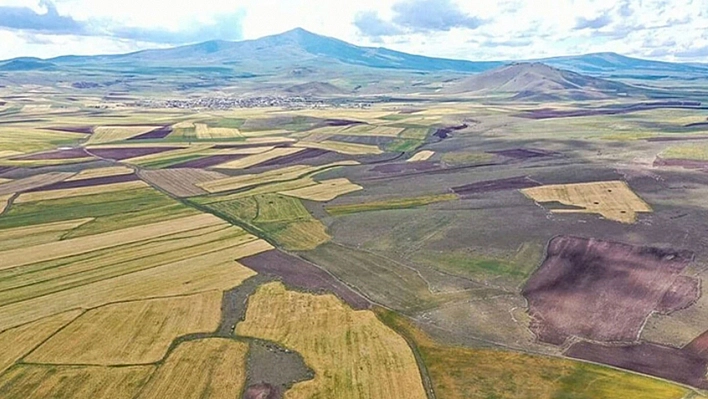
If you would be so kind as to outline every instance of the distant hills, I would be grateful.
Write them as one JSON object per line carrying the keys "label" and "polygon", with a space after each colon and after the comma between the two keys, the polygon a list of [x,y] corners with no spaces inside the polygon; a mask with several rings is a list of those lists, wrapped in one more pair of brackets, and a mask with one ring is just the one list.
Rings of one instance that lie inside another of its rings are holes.
{"label": "distant hills", "polygon": [[515,100],[527,101],[590,100],[626,96],[639,90],[621,83],[583,75],[570,71],[558,69],[538,62],[533,63],[516,63],[474,75],[456,82],[445,88],[443,92],[447,94],[478,96],[491,94],[510,97]]}
{"label": "distant hills", "polygon": [[[510,63],[505,61],[480,62],[429,57],[409,54],[378,47],[359,47],[337,39],[315,34],[299,28],[279,34],[241,42],[213,41],[166,49],[149,50],[117,55],[81,56],[64,56],[46,60],[31,58],[21,58],[0,62],[0,71],[8,71],[86,68],[119,68],[133,73],[148,72],[164,72],[164,68],[206,73],[244,73],[248,74],[283,73],[293,70],[303,70],[315,71],[358,68],[429,72],[445,71],[463,73],[484,72]],[[534,60],[554,67],[594,76],[646,78],[705,76],[708,72],[708,65],[672,63],[637,59],[613,53],[599,53],[585,55],[549,58]]]}

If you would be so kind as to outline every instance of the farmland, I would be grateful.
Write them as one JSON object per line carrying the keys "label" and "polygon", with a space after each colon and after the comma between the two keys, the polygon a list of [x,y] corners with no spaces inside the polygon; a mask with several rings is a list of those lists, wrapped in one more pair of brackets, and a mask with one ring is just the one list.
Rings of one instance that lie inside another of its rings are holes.
{"label": "farmland", "polygon": [[[0,60],[0,398],[226,398],[271,399],[290,398],[701,399],[708,393],[708,279],[706,108],[702,105],[662,103],[636,93],[671,97],[689,85],[670,76],[655,79],[662,89],[650,89],[633,76],[628,97],[575,97],[579,93],[538,93],[529,101],[484,91],[454,92],[475,75],[446,69],[405,71],[380,66],[365,73],[321,73],[320,68],[343,68],[342,60],[321,64],[310,57],[295,67],[267,70],[247,58],[213,67],[188,59],[177,69],[165,69],[159,56],[144,64],[116,64],[120,79],[95,66],[74,77],[60,58],[50,70],[6,72]],[[372,49],[357,62],[394,62],[385,53]],[[203,60],[220,53],[227,43],[215,42],[200,49]],[[531,66],[522,79],[553,80]],[[690,90],[690,97],[705,98],[703,88]],[[57,73],[65,78],[43,87]],[[701,73],[690,84],[703,85]]]}

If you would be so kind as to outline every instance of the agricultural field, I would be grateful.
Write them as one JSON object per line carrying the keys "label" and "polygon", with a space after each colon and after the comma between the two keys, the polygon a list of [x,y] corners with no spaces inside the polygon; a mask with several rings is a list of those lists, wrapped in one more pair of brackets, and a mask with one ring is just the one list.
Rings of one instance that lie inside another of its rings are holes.
{"label": "agricultural field", "polygon": [[[361,74],[318,74],[331,65],[307,59],[295,68],[264,70],[247,59],[214,67],[185,61],[178,70],[161,68],[159,58],[113,79],[99,67],[79,76],[68,74],[60,58],[55,69],[14,72],[0,60],[0,398],[155,399],[159,398],[580,399],[708,399],[708,202],[708,108],[700,104],[647,97],[595,97],[603,84],[594,85],[588,98],[573,92],[528,93],[456,92],[475,76],[445,69],[409,72],[381,66]],[[677,84],[669,75],[651,95],[670,97]],[[217,41],[199,51],[206,60],[226,45]],[[390,62],[379,52],[360,59]],[[692,90],[689,98],[708,98],[701,90]],[[536,65],[522,80],[540,76]],[[56,73],[66,78],[46,85]],[[632,90],[651,90],[642,82]],[[233,73],[247,67],[259,72]]]}

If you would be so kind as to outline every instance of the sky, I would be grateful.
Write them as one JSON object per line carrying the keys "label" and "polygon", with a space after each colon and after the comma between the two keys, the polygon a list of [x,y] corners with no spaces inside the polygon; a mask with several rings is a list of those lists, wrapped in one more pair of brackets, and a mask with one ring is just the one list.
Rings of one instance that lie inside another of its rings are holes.
{"label": "sky", "polygon": [[121,53],[150,48],[168,47],[217,39],[226,40],[254,39],[300,27],[316,33],[337,38],[357,45],[383,47],[421,55],[472,60],[517,60],[600,52],[615,52],[634,57],[683,62],[708,62],[708,0],[353,0],[110,0],[0,0],[0,59],[27,56],[46,58],[70,54],[79,55]]}

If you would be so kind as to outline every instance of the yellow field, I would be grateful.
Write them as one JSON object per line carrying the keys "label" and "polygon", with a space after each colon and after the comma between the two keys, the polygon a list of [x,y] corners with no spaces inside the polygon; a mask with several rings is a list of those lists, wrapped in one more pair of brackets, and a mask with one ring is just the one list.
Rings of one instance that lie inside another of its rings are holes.
{"label": "yellow field", "polygon": [[331,237],[326,231],[326,227],[318,220],[314,220],[300,221],[287,224],[284,228],[270,233],[278,242],[278,243],[288,250],[299,251],[311,250],[329,241]]}
{"label": "yellow field", "polygon": [[396,137],[406,129],[398,127],[381,126],[373,125],[354,125],[342,131],[340,134],[346,135],[369,136]]}
{"label": "yellow field", "polygon": [[0,376],[0,391],[4,399],[133,399],[138,393],[154,371],[155,366],[140,366],[115,368],[103,367],[89,367],[29,365],[17,365]]}
{"label": "yellow field", "polygon": [[219,399],[232,399],[239,398],[246,380],[246,357],[248,350],[247,344],[228,339],[207,339],[181,343],[170,355],[164,364],[160,366],[153,377],[140,394],[137,399],[161,399],[165,398],[198,399],[204,398]]}
{"label": "yellow field", "polygon": [[[55,314],[78,308],[93,308],[114,302],[191,294],[215,290],[223,291],[238,286],[242,281],[257,274],[233,260],[264,252],[273,248],[268,243],[261,240],[241,244],[239,240],[227,240],[216,248],[211,243],[197,255],[189,255],[193,252],[199,253],[196,249],[188,248],[181,252],[173,249],[166,254],[155,255],[159,257],[173,257],[165,261],[156,261],[155,265],[150,258],[141,259],[137,258],[132,259],[133,264],[124,264],[128,271],[121,269],[115,274],[102,279],[92,278],[90,270],[85,282],[81,281],[61,290],[57,290],[57,283],[66,285],[73,279],[71,274],[61,280],[49,281],[45,292],[37,292],[37,288],[30,286],[26,288],[27,292],[17,299],[9,298],[1,302],[5,305],[0,306],[0,325],[9,328]],[[100,270],[103,264],[97,262],[93,267]],[[116,267],[121,267],[125,261],[118,261]],[[233,246],[229,246],[230,241],[237,241]],[[19,291],[13,295],[20,295]]]}
{"label": "yellow field", "polygon": [[281,194],[308,200],[324,202],[332,200],[339,196],[363,189],[363,187],[352,183],[347,178],[342,178],[338,179],[334,179],[321,181],[319,184],[287,191],[280,191],[279,193]]}
{"label": "yellow field", "polygon": [[50,364],[113,365],[130,365],[156,363],[163,358],[172,342],[179,336],[194,333],[215,331],[218,327],[221,314],[220,310],[222,294],[219,290],[195,295],[113,304],[88,311],[70,324],[25,358],[26,362]]}
{"label": "yellow field", "polygon": [[11,150],[0,150],[0,158],[5,158],[14,156],[23,155],[24,153],[19,151]]}
{"label": "yellow field", "polygon": [[53,172],[51,173],[43,174],[15,180],[5,183],[0,184],[0,195],[10,194],[24,191],[59,182],[64,180],[74,175],[74,173],[66,172]]}
{"label": "yellow field", "polygon": [[302,148],[297,148],[288,147],[284,148],[275,148],[269,151],[249,156],[215,166],[216,169],[243,169],[260,164],[267,161],[280,157],[294,154],[305,150]]}
{"label": "yellow field", "polygon": [[12,181],[12,179],[2,178],[0,178],[0,184],[6,183]]}
{"label": "yellow field", "polygon": [[26,247],[0,252],[0,270],[12,268],[33,263],[55,259],[111,247],[132,243],[202,227],[212,226],[222,224],[222,220],[208,214],[199,214],[199,215],[156,223],[149,225],[140,226],[89,236],[49,243],[31,247]]}
{"label": "yellow field", "polygon": [[155,126],[132,126],[128,127],[124,126],[102,126],[94,128],[94,133],[90,136],[87,144],[91,145],[116,141],[121,141],[150,131],[155,129]]}
{"label": "yellow field", "polygon": [[321,166],[316,166],[296,165],[270,171],[259,174],[252,174],[242,175],[200,184],[198,186],[211,193],[227,191],[240,189],[262,184],[293,180],[308,174],[327,169],[339,166],[358,165],[357,161],[343,161]]}
{"label": "yellow field", "polygon": [[4,211],[9,204],[10,199],[11,199],[14,194],[15,193],[7,193],[9,194],[4,194],[0,195],[0,213],[4,212]]}
{"label": "yellow field", "polygon": [[208,125],[200,123],[194,124],[198,140],[199,139],[211,139],[230,138],[241,137],[240,131],[238,129],[230,128],[219,128],[209,127]]}
{"label": "yellow field", "polygon": [[651,207],[633,192],[629,186],[623,181],[609,181],[605,182],[598,182],[562,185],[551,185],[531,188],[520,190],[529,198],[539,203],[550,202],[558,202],[565,205],[581,207],[583,209],[566,209],[550,210],[554,213],[597,213],[608,219],[623,223],[632,223],[636,222],[637,213],[646,212],[652,212]]}
{"label": "yellow field", "polygon": [[15,201],[17,203],[23,203],[82,196],[106,193],[145,188],[150,187],[144,181],[134,181],[102,185],[89,186],[76,188],[32,192],[19,195]]}
{"label": "yellow field", "polygon": [[12,366],[15,362],[34,349],[58,330],[69,323],[81,314],[81,310],[75,310],[46,318],[11,329],[0,333],[0,348],[4,348],[0,353],[0,374]]}
{"label": "yellow field", "polygon": [[117,166],[113,167],[109,167],[84,170],[80,172],[76,175],[65,180],[67,181],[73,181],[82,180],[105,177],[123,175],[131,174],[135,171],[133,169],[123,166]]}
{"label": "yellow field", "polygon": [[314,295],[289,291],[280,283],[272,283],[260,287],[255,294],[250,297],[245,320],[237,325],[236,334],[274,341],[301,354],[306,362],[315,372],[314,379],[295,384],[284,396],[289,399],[298,398],[398,398],[427,399],[415,359],[405,340],[380,322],[372,311],[354,311],[332,295]]}
{"label": "yellow field", "polygon": [[57,241],[69,231],[93,220],[93,218],[80,219],[50,223],[0,230],[0,251],[16,248],[32,246],[49,242]]}
{"label": "yellow field", "polygon": [[200,203],[206,204],[218,202],[230,201],[236,199],[244,198],[258,195],[276,193],[283,191],[289,191],[318,184],[311,177],[306,176],[295,180],[275,183],[253,188],[242,192],[214,197],[205,197],[200,199]]}
{"label": "yellow field", "polygon": [[408,162],[412,162],[425,161],[432,157],[435,153],[432,151],[425,150],[419,152],[414,155],[409,159],[408,158]]}
{"label": "yellow field", "polygon": [[299,142],[293,145],[296,147],[312,148],[332,151],[348,155],[374,155],[384,153],[381,149],[376,146],[370,145],[349,143],[325,140],[321,142]]}

